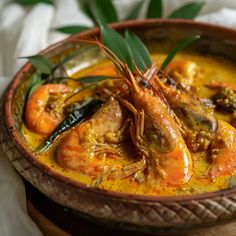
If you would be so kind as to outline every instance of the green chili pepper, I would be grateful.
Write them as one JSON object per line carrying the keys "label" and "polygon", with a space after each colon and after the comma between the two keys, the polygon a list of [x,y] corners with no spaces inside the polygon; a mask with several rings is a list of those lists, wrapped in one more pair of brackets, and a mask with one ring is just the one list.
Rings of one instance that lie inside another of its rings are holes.
{"label": "green chili pepper", "polygon": [[50,148],[53,142],[60,134],[79,123],[86,117],[92,114],[94,108],[100,106],[102,102],[103,101],[97,100],[92,100],[83,105],[78,109],[70,113],[58,126],[47,139],[47,140],[38,147],[34,152],[36,154],[46,151]]}

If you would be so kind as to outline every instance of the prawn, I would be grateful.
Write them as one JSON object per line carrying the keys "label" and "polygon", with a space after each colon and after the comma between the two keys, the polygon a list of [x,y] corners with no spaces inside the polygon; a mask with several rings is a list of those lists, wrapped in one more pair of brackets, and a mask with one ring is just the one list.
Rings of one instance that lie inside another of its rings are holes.
{"label": "prawn", "polygon": [[[160,89],[164,95],[175,115],[177,120],[180,125],[182,134],[186,142],[188,147],[194,152],[207,150],[214,135],[216,131],[217,127],[217,121],[213,114],[212,110],[204,105],[200,100],[188,91],[182,87],[178,87],[178,83],[173,84],[172,80],[165,83],[158,77],[156,77],[149,83],[156,89]],[[167,74],[163,76],[167,76],[167,80],[171,80],[171,76],[170,79]]]}
{"label": "prawn", "polygon": [[169,75],[173,77],[175,81],[183,86],[184,88],[189,89],[193,82],[198,72],[198,67],[196,63],[192,61],[188,60],[173,60],[168,66],[166,70]]}
{"label": "prawn", "polygon": [[[168,102],[178,118],[183,124],[185,130],[183,135],[189,148],[193,151],[207,151],[208,153],[210,164],[209,176],[213,179],[220,176],[231,175],[236,169],[236,129],[224,121],[216,119],[211,111],[207,108],[193,95],[189,94],[189,92],[182,88],[177,89],[178,85],[174,87],[163,83],[159,78],[156,78],[155,82],[159,84]],[[217,88],[225,87],[227,84],[219,82],[211,85]]]}
{"label": "prawn", "polygon": [[[62,95],[69,93],[71,89],[67,85],[63,84],[46,84],[37,88],[29,98],[26,104],[25,115],[24,114],[26,124],[28,128],[34,132],[47,136],[53,131],[62,120],[62,116],[58,112],[54,112],[55,105],[56,105],[55,101]],[[54,96],[54,102],[53,98]]]}
{"label": "prawn", "polygon": [[[139,75],[136,77],[127,69],[127,78],[131,91],[131,103],[127,101],[123,100],[123,103],[134,113],[134,122],[131,128],[131,136],[134,143],[138,149],[143,155],[147,163],[147,167],[149,174],[149,179],[156,179],[157,176],[161,177],[163,181],[170,185],[180,185],[187,182],[191,177],[193,170],[191,154],[187,148],[180,132],[177,124],[174,119],[170,110],[161,93],[155,94],[153,90],[147,88],[147,84],[141,82],[143,75],[137,71]],[[146,77],[155,75],[156,71],[152,67],[145,74]]]}
{"label": "prawn", "polygon": [[224,121],[220,120],[218,120],[218,128],[216,132],[215,136],[211,143],[211,146],[209,151],[210,155],[210,160],[211,162],[209,174],[211,178],[215,178],[221,176],[229,175],[236,171],[236,130],[231,125]]}
{"label": "prawn", "polygon": [[107,160],[121,156],[119,149],[116,145],[123,142],[126,135],[123,132],[124,129],[122,128],[125,123],[127,110],[121,106],[118,100],[111,97],[90,119],[76,126],[64,139],[60,144],[57,150],[57,155],[56,157],[57,161],[62,167],[80,172],[91,177],[98,177],[104,175],[109,165],[105,163]]}

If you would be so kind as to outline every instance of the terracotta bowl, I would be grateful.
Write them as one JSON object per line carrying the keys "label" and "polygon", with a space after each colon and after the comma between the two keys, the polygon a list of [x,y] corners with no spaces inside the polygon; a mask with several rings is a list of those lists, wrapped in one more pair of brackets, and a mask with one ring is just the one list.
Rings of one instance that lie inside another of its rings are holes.
{"label": "terracotta bowl", "polygon": [[[3,108],[0,121],[1,125],[0,139],[1,147],[8,157],[12,164],[20,174],[44,194],[58,203],[73,210],[75,212],[81,214],[81,213],[107,225],[141,232],[162,234],[167,233],[173,234],[182,232],[191,229],[201,228],[231,221],[236,217],[236,187],[220,191],[189,196],[175,197],[166,197],[134,195],[103,190],[95,187],[90,187],[70,179],[57,173],[52,169],[39,162],[32,152],[27,148],[24,142],[24,138],[20,130],[22,122],[22,115],[28,80],[33,71],[32,65],[27,63],[17,74],[8,88],[3,98]],[[216,26],[189,21],[179,20],[145,20],[143,21],[131,21],[114,24],[113,27],[122,32],[125,28],[129,28],[138,34],[148,46],[162,41],[166,41],[174,42],[188,35],[199,33],[203,35],[201,39],[192,46],[190,50],[196,50],[202,53],[220,55],[235,60],[236,58],[236,31]],[[55,61],[59,61],[69,53],[75,50],[81,50],[81,55],[65,67],[69,73],[91,64],[100,60],[102,56],[98,49],[91,46],[83,45],[78,42],[78,38],[99,36],[99,29],[93,29],[71,37],[48,48],[42,52]]]}

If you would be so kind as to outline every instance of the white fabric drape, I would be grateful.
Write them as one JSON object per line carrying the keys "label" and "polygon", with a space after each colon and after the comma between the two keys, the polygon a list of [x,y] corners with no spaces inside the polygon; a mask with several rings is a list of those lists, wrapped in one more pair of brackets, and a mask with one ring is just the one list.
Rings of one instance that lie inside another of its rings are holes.
{"label": "white fabric drape", "polygon": [[[45,4],[38,4],[31,8],[25,8],[8,0],[0,0],[0,96],[13,76],[25,61],[17,59],[18,57],[32,55],[37,53],[50,44],[60,40],[67,36],[56,32],[51,29],[61,26],[75,24],[89,26],[93,25],[89,18],[83,13],[77,3],[77,0],[55,0],[55,7]],[[28,216],[26,212],[26,203],[24,188],[22,181],[0,150],[0,236],[13,236],[17,235],[28,236],[34,235],[35,236],[42,235],[40,231]],[[228,0],[208,0],[202,11],[202,16],[198,17],[197,20],[215,23],[230,27],[236,28],[236,1]],[[121,19],[125,18],[132,6],[141,0],[113,0],[116,6]],[[181,4],[193,1],[191,0],[164,0],[164,5],[165,15],[167,15]],[[146,1],[139,16],[143,17],[148,1]]]}

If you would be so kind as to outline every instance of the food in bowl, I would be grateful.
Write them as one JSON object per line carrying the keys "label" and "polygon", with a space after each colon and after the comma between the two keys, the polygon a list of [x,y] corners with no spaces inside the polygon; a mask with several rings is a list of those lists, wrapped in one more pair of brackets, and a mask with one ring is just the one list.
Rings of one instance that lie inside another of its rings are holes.
{"label": "food in bowl", "polygon": [[236,167],[236,131],[234,127],[235,95],[235,87],[233,81],[233,76],[236,71],[234,64],[226,58],[204,55],[194,52],[180,52],[167,67],[160,69],[166,55],[162,53],[151,53],[152,64],[144,70],[134,67],[130,68],[115,54],[108,49],[103,44],[96,42],[114,62],[105,59],[97,64],[76,73],[71,78],[63,77],[62,81],[53,80],[37,87],[34,91],[31,90],[25,105],[24,122],[21,129],[28,147],[33,151],[39,160],[63,175],[85,184],[113,191],[146,195],[165,196],[184,195],[214,191],[226,188],[235,183],[234,174]]}

